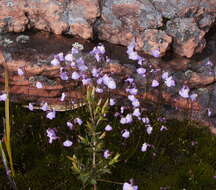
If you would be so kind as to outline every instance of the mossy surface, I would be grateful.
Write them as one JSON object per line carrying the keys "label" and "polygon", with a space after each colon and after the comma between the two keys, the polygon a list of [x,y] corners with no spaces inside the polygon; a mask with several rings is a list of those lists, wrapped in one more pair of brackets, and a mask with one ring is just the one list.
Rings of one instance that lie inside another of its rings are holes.
{"label": "mossy surface", "polygon": [[[111,114],[109,121],[113,127],[113,131],[108,133],[106,137],[106,147],[112,152],[119,152],[121,155],[121,160],[112,171],[111,175],[104,176],[104,179],[119,182],[125,182],[132,178],[134,179],[140,190],[160,190],[161,187],[165,187],[169,190],[180,190],[184,189],[191,190],[212,190],[216,189],[216,179],[212,176],[216,176],[216,137],[211,134],[207,128],[198,126],[189,122],[180,122],[175,120],[171,120],[162,123],[158,121],[156,116],[149,115],[152,121],[153,131],[152,135],[147,134],[144,126],[141,122],[137,121],[131,125],[123,126],[119,124],[119,119],[115,119]],[[77,129],[70,131],[66,125],[67,121],[78,116],[83,119],[88,117],[85,111],[85,107],[69,112],[58,112],[57,117],[53,120],[48,120],[44,112],[38,111],[31,112],[27,109],[23,108],[19,105],[13,104],[11,108],[12,138],[12,146],[14,165],[16,172],[15,180],[19,189],[23,190],[27,189],[36,190],[77,190],[81,187],[80,183],[72,173],[70,168],[71,164],[65,155],[73,155],[73,152],[79,150],[79,145],[76,141],[76,136],[83,130]],[[10,189],[1,160],[0,162],[0,190],[6,190]],[[46,128],[57,128],[59,139],[50,144],[46,135]],[[122,189],[122,185],[99,182],[98,189],[110,190],[113,189],[118,190]],[[121,131],[126,128],[130,130],[131,135],[128,140],[121,138]],[[69,138],[73,140],[74,144],[71,148],[66,148],[62,146],[63,141]],[[155,145],[146,152],[141,152],[141,147],[144,142]],[[0,103],[0,117],[3,118],[4,114],[4,106]],[[166,131],[159,131],[162,124],[169,129]],[[2,134],[2,123],[0,132]],[[82,155],[85,156],[85,151]]]}

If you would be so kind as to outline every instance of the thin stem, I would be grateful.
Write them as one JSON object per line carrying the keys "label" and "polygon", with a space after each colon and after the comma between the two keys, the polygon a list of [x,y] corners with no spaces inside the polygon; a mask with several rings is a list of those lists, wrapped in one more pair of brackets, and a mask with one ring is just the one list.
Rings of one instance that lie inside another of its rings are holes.
{"label": "thin stem", "polygon": [[97,181],[109,183],[122,185],[124,184],[120,182],[117,182],[109,180],[101,179],[97,179]]}
{"label": "thin stem", "polygon": [[10,167],[12,176],[16,175],[15,174],[13,166],[12,152],[11,147],[11,142],[10,138],[11,134],[10,117],[9,100],[9,77],[8,70],[6,62],[4,63],[5,75],[5,91],[7,95],[7,97],[5,103],[5,110],[6,126],[6,134],[5,143],[7,152],[9,159]]}

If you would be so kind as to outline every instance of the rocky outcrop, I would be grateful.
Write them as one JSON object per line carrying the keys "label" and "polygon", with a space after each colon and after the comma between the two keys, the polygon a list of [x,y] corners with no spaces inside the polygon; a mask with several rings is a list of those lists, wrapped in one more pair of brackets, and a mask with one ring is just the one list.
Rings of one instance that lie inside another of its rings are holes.
{"label": "rocky outcrop", "polygon": [[89,39],[94,37],[116,44],[127,46],[134,38],[138,44],[136,49],[150,55],[154,54],[154,51],[159,52],[158,57],[163,56],[169,49],[173,49],[175,53],[189,58],[202,51],[206,44],[205,35],[214,24],[216,15],[216,0],[162,0],[80,0],[21,0],[17,1],[13,0],[2,0],[0,3],[0,29],[4,31],[15,32],[22,32],[28,29],[34,29],[46,31],[58,34],[66,34],[79,36],[85,39]]}
{"label": "rocky outcrop", "polygon": [[45,31],[52,32],[56,34],[60,34],[65,33],[73,35],[78,35],[85,39],[91,38],[93,35],[92,25],[97,17],[100,15],[99,4],[97,0],[75,0],[71,1],[55,0],[41,0],[37,1],[33,0],[22,0],[16,1],[10,0],[2,0],[0,3],[0,28],[6,31],[15,32],[23,32],[24,30],[32,28]]}
{"label": "rocky outcrop", "polygon": [[[111,0],[104,0],[102,7],[102,15],[98,25],[99,38],[108,40],[116,44],[128,45],[132,38],[136,39],[138,43],[143,45],[138,46],[136,50],[141,50],[148,54],[152,54],[155,49],[159,49],[162,57],[171,45],[171,39],[173,39],[172,47],[176,53],[182,56],[191,57],[196,53],[201,51],[205,46],[205,35],[214,22],[216,10],[216,0],[196,0],[198,1],[190,0],[166,0],[162,1],[156,0],[147,0],[143,1],[137,0],[123,0],[119,1]],[[151,35],[155,39],[153,44],[152,39]],[[164,30],[163,35],[161,35],[161,30]],[[145,40],[149,38],[151,40]]]}
{"label": "rocky outcrop", "polygon": [[[85,93],[85,88],[82,87],[82,81],[72,79],[72,74],[76,69],[68,63],[63,62],[59,65],[51,65],[51,61],[61,50],[69,51],[73,42],[78,41],[84,45],[84,51],[77,54],[75,60],[81,62],[80,57],[89,68],[100,68],[100,74],[111,76],[116,82],[116,88],[108,92],[110,96],[118,100],[126,106],[128,105],[128,100],[126,97],[131,93],[128,89],[138,88],[136,97],[144,107],[155,111],[156,108],[169,117],[181,119],[191,119],[207,125],[216,126],[216,76],[216,59],[214,54],[197,59],[189,59],[177,57],[167,60],[151,58],[145,58],[143,67],[135,63],[128,64],[129,60],[125,60],[121,61],[125,56],[126,49],[107,44],[108,49],[106,49],[107,54],[114,58],[109,61],[105,61],[105,59],[100,59],[92,53],[84,53],[93,49],[94,45],[75,39],[67,39],[38,33],[30,36],[29,42],[21,43],[22,41],[16,42],[16,36],[11,37],[7,40],[5,38],[1,41],[12,41],[8,49],[1,49],[0,68],[0,94],[4,92],[4,70],[3,65],[5,57],[8,59],[7,64],[10,76],[10,90],[11,100],[21,102],[25,101],[39,104],[46,102],[51,105],[62,104],[68,107],[72,106],[71,101],[81,101]],[[66,93],[65,101],[61,101],[62,92]],[[118,52],[123,57],[114,56],[113,53]],[[88,70],[87,74],[81,77],[88,77],[92,70]],[[141,67],[147,70],[141,72],[136,69]],[[209,52],[214,52],[214,47],[209,47]],[[24,73],[21,75],[18,74],[19,67]],[[62,72],[67,75],[66,79],[61,77]],[[42,88],[36,86],[38,81],[42,84]],[[128,78],[133,78],[134,82],[130,84]],[[3,57],[2,51],[6,52]],[[103,95],[106,96],[106,90]]]}

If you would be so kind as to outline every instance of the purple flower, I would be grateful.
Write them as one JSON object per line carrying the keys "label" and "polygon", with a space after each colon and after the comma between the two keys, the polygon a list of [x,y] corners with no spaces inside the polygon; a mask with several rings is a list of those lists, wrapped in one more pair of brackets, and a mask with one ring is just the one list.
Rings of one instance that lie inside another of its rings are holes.
{"label": "purple flower", "polygon": [[48,110],[48,105],[46,101],[41,107],[41,110],[46,111]]}
{"label": "purple flower", "polygon": [[78,69],[81,71],[85,71],[89,68],[84,64],[80,64],[79,66],[78,64]]}
{"label": "purple flower", "polygon": [[99,69],[93,68],[91,72],[93,77],[98,77],[99,75]]}
{"label": "purple flower", "polygon": [[131,101],[137,100],[135,99],[137,98],[133,95],[128,95],[128,99]]}
{"label": "purple flower", "polygon": [[98,88],[98,87],[94,90],[98,93],[103,93],[103,89],[102,88]]}
{"label": "purple flower", "polygon": [[134,81],[134,79],[132,78],[128,78],[124,81],[127,82],[129,82],[131,85]]}
{"label": "purple flower", "polygon": [[103,82],[103,77],[99,78],[98,78],[96,82],[97,82],[98,85],[101,85]]}
{"label": "purple flower", "polygon": [[109,151],[110,150],[105,150],[103,154],[104,158],[107,159],[108,159],[111,154]]}
{"label": "purple flower", "polygon": [[109,125],[108,124],[105,128],[105,131],[111,131],[112,129],[113,128]]}
{"label": "purple flower", "polygon": [[65,100],[66,94],[63,92],[61,95],[60,101],[64,102],[63,101]]}
{"label": "purple flower", "polygon": [[208,62],[205,64],[208,66],[213,66],[213,64],[209,59]]}
{"label": "purple flower", "polygon": [[123,114],[125,109],[125,107],[123,106],[121,106],[120,109],[121,114]]}
{"label": "purple flower", "polygon": [[135,107],[139,107],[140,105],[140,101],[139,103],[138,99],[136,99],[132,101],[132,105]]}
{"label": "purple flower", "polygon": [[143,117],[142,120],[143,123],[148,124],[150,121],[148,117]]}
{"label": "purple flower", "polygon": [[168,72],[164,72],[162,75],[162,79],[166,80],[169,76],[169,73]]}
{"label": "purple flower", "polygon": [[135,40],[134,38],[130,44],[129,44],[127,48],[127,52],[129,59],[134,60],[139,60],[142,58],[136,53],[138,52],[134,51],[134,50],[136,43],[135,45]]}
{"label": "purple flower", "polygon": [[207,113],[209,118],[212,114],[211,110],[210,109],[209,107],[207,110]]}
{"label": "purple flower", "polygon": [[18,75],[20,76],[24,75],[24,71],[20,68],[18,68],[17,71]]}
{"label": "purple flower", "polygon": [[74,119],[74,122],[78,124],[78,125],[82,125],[83,121],[79,118],[78,117]]}
{"label": "purple flower", "polygon": [[166,126],[162,125],[160,129],[160,131],[168,130]]}
{"label": "purple flower", "polygon": [[67,147],[71,147],[73,143],[72,141],[68,140],[67,140],[63,142],[63,146]]}
{"label": "purple flower", "polygon": [[153,80],[152,83],[152,85],[150,86],[154,87],[158,87],[159,86],[159,82],[157,80]]}
{"label": "purple flower", "polygon": [[132,116],[132,114],[127,114],[125,118],[126,118],[127,123],[131,123],[133,121]]}
{"label": "purple flower", "polygon": [[136,70],[138,74],[142,75],[146,73],[146,69],[144,68],[139,68]]}
{"label": "purple flower", "polygon": [[110,97],[109,105],[112,106],[116,104],[115,99],[111,98]]}
{"label": "purple flower", "polygon": [[123,185],[123,190],[138,190],[138,186],[133,186],[132,184],[125,182]]}
{"label": "purple flower", "polygon": [[157,50],[152,50],[151,53],[153,56],[157,58],[160,57],[160,53],[159,49],[155,49]]}
{"label": "purple flower", "polygon": [[108,88],[112,89],[116,89],[116,84],[114,80],[113,79],[113,78],[107,76],[109,75],[104,75],[103,78],[103,82]]}
{"label": "purple flower", "polygon": [[144,152],[146,152],[149,145],[149,143],[148,145],[145,141],[145,144],[144,142],[141,148],[141,151]]}
{"label": "purple flower", "polygon": [[126,124],[127,122],[126,118],[124,117],[123,116],[120,120],[121,125],[122,124]]}
{"label": "purple flower", "polygon": [[83,86],[84,85],[90,85],[92,81],[90,78],[85,78],[87,79],[82,79]]}
{"label": "purple flower", "polygon": [[169,87],[175,86],[175,82],[172,77],[171,75],[170,77],[166,78],[165,81],[166,86]]}
{"label": "purple flower", "polygon": [[31,112],[32,111],[34,110],[33,104],[31,103],[29,103],[28,108]]}
{"label": "purple flower", "polygon": [[140,110],[141,109],[138,108],[134,109],[133,114],[133,116],[140,117],[141,115]]}
{"label": "purple flower", "polygon": [[58,139],[59,137],[56,136],[56,130],[54,129],[49,128],[45,131],[47,132],[47,137],[49,137],[49,143],[51,144],[53,141],[54,140]]}
{"label": "purple flower", "polygon": [[74,125],[69,121],[66,123],[70,130],[72,130],[74,127]]}
{"label": "purple flower", "polygon": [[7,97],[7,94],[5,93],[1,95],[0,96],[0,101],[6,101]]}
{"label": "purple flower", "polygon": [[36,88],[40,89],[44,87],[43,86],[42,83],[37,81],[36,84]]}
{"label": "purple flower", "polygon": [[53,109],[53,111],[48,112],[46,116],[47,118],[51,120],[55,118],[56,117],[56,113]]}
{"label": "purple flower", "polygon": [[68,80],[68,77],[67,72],[61,72],[60,74],[60,78],[63,80]]}
{"label": "purple flower", "polygon": [[122,132],[122,137],[126,139],[130,137],[130,132],[126,129],[125,128]]}
{"label": "purple flower", "polygon": [[198,95],[196,93],[192,93],[194,94],[190,95],[190,99],[193,101],[195,101]]}
{"label": "purple flower", "polygon": [[72,54],[68,54],[65,56],[65,60],[69,62],[72,62],[73,60],[73,55]]}
{"label": "purple flower", "polygon": [[59,53],[58,52],[57,57],[60,61],[64,61],[64,55],[62,51],[61,53]]}
{"label": "purple flower", "polygon": [[136,95],[138,93],[138,89],[136,88],[130,88],[132,89],[127,88],[126,91],[131,94],[134,95]]}
{"label": "purple flower", "polygon": [[58,59],[56,58],[55,58],[51,61],[51,65],[56,66],[58,66],[60,63]]}
{"label": "purple flower", "polygon": [[189,87],[184,85],[179,91],[179,95],[183,97],[184,98],[189,98],[189,91],[190,91]]}
{"label": "purple flower", "polygon": [[149,136],[151,134],[153,129],[152,126],[148,125],[147,130],[146,131]]}
{"label": "purple flower", "polygon": [[71,76],[72,79],[75,80],[79,79],[80,78],[80,74],[78,72],[74,71]]}
{"label": "purple flower", "polygon": [[71,51],[72,55],[77,54],[79,53],[79,49],[74,47],[72,47]]}

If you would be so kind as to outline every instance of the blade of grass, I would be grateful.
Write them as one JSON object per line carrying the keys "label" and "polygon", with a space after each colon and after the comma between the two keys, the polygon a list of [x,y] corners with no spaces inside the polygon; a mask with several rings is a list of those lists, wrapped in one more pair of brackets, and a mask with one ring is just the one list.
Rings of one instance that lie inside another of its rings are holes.
{"label": "blade of grass", "polygon": [[5,143],[7,152],[9,159],[10,167],[11,171],[11,175],[14,176],[15,174],[13,166],[12,152],[11,147],[11,143],[10,138],[11,134],[10,117],[10,110],[9,105],[10,107],[9,103],[10,105],[9,98],[9,77],[8,70],[6,62],[4,63],[5,77],[5,91],[7,94],[7,98],[5,102],[5,113],[6,125],[6,129],[5,134],[6,132]]}
{"label": "blade of grass", "polygon": [[2,156],[3,164],[5,168],[6,172],[6,174],[10,182],[10,183],[14,190],[16,190],[17,189],[16,184],[11,175],[10,174],[10,169],[8,167],[7,163],[8,163],[4,150],[2,145],[2,141],[0,139],[0,151]]}

